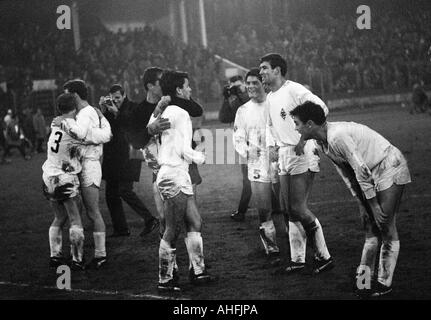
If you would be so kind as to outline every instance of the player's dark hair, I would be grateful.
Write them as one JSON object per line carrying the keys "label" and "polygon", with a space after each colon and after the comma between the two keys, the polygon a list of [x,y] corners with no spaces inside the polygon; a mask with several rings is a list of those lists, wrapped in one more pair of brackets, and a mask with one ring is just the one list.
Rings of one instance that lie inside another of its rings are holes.
{"label": "player's dark hair", "polygon": [[57,108],[60,114],[65,114],[76,109],[77,107],[77,102],[73,94],[71,93],[62,93],[64,94],[60,94],[57,98]]}
{"label": "player's dark hair", "polygon": [[145,90],[149,90],[148,89],[147,85],[150,83],[154,85],[159,79],[159,75],[163,73],[163,71],[161,68],[157,67],[152,67],[145,69],[142,79],[144,86]]}
{"label": "player's dark hair", "polygon": [[169,95],[172,97],[176,96],[176,89],[178,88],[182,88],[185,82],[185,79],[188,79],[188,74],[184,72],[168,70],[163,73],[161,78],[160,80],[160,84],[162,91],[163,95]]}
{"label": "player's dark hair", "polygon": [[246,81],[249,76],[253,76],[258,78],[261,83],[262,81],[262,76],[260,74],[260,70],[257,68],[254,68],[250,69],[247,73],[245,77]]}
{"label": "player's dark hair", "polygon": [[291,116],[295,116],[299,118],[301,122],[305,123],[309,120],[312,120],[315,124],[320,125],[324,124],[326,120],[326,116],[325,115],[322,107],[321,106],[310,101],[306,101],[306,102],[294,108],[290,113]]}
{"label": "player's dark hair", "polygon": [[109,90],[109,93],[113,94],[114,93],[120,91],[121,95],[124,95],[124,91],[125,92],[123,87],[119,84],[114,84],[114,86],[113,84]]}
{"label": "player's dark hair", "polygon": [[260,58],[260,63],[264,62],[268,62],[273,70],[277,67],[281,68],[280,69],[280,72],[283,77],[286,75],[287,71],[287,63],[285,59],[279,54],[275,53],[270,53]]}
{"label": "player's dark hair", "polygon": [[78,96],[83,100],[87,100],[88,96],[88,90],[86,85],[84,81],[79,79],[73,79],[75,80],[70,80],[66,82],[63,86],[63,89],[66,90],[66,89],[71,93],[77,93]]}

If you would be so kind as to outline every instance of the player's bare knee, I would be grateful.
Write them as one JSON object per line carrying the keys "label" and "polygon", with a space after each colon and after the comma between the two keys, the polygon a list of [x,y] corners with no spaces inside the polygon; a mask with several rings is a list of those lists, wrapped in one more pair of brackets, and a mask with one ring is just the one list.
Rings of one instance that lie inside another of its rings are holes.
{"label": "player's bare knee", "polygon": [[270,210],[266,208],[257,208],[260,222],[265,222],[271,219],[271,210]]}
{"label": "player's bare knee", "polygon": [[55,217],[54,221],[52,222],[51,226],[55,227],[59,227],[62,228],[65,224],[67,220],[65,217]]}
{"label": "player's bare knee", "polygon": [[383,241],[389,241],[398,240],[398,233],[396,227],[393,223],[384,223],[386,224],[382,224],[380,229],[381,233],[381,237]]}
{"label": "player's bare knee", "polygon": [[299,220],[302,220],[306,214],[306,207],[302,205],[299,205],[293,204],[290,206],[289,215],[291,219]]}
{"label": "player's bare knee", "polygon": [[187,232],[201,232],[202,226],[202,218],[199,216],[201,215],[195,215],[191,217],[189,216],[186,217],[185,222]]}
{"label": "player's bare knee", "polygon": [[163,236],[163,240],[164,240],[171,244],[171,245],[175,243],[179,235],[179,233],[176,227],[167,226],[164,231]]}

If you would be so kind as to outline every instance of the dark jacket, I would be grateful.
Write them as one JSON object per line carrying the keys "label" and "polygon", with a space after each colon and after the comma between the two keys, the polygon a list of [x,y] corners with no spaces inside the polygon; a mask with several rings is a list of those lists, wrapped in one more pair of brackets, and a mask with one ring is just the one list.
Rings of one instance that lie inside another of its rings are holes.
{"label": "dark jacket", "polygon": [[130,125],[126,133],[126,138],[133,147],[137,149],[143,148],[150,140],[151,136],[148,132],[147,125],[155,108],[157,104],[150,103],[146,100],[145,100],[138,104],[137,104],[134,110],[132,110],[132,113]]}
{"label": "dark jacket", "polygon": [[104,114],[110,124],[113,137],[110,142],[104,144],[104,151],[102,169],[103,179],[106,180],[139,181],[141,169],[141,160],[133,159],[129,159],[129,143],[126,137],[128,131],[130,131],[133,124],[133,115],[138,107],[137,104],[127,99],[126,97],[116,117],[110,112],[108,111]]}
{"label": "dark jacket", "polygon": [[247,93],[242,93],[242,91],[239,95],[235,95],[231,97],[224,97],[224,100],[221,108],[219,112],[219,121],[223,123],[233,123],[235,120],[236,113],[239,107],[249,101],[249,98]]}
{"label": "dark jacket", "polygon": [[[146,127],[157,104],[148,103],[147,99],[138,104],[132,112],[131,121],[129,129],[126,133],[127,139],[133,147],[138,149],[144,147],[150,140],[151,136],[148,132]],[[197,117],[202,116],[203,110],[201,106],[196,102],[192,99],[188,100],[176,97],[173,97],[170,104],[172,105],[176,105],[188,112],[191,117]]]}

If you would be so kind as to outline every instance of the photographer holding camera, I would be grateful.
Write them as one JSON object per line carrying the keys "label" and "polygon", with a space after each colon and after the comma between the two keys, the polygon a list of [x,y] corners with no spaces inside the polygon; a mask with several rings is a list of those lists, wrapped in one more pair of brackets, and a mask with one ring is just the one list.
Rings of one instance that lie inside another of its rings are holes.
{"label": "photographer holding camera", "polygon": [[236,112],[239,107],[250,100],[249,99],[246,89],[244,81],[242,76],[238,75],[230,78],[229,80],[229,84],[224,87],[223,92],[224,100],[221,108],[219,114],[219,121],[223,123],[233,123],[235,119]]}
{"label": "photographer holding camera", "polygon": [[158,220],[150,212],[133,190],[133,183],[139,181],[141,169],[141,160],[137,159],[130,159],[130,146],[127,137],[127,132],[133,130],[132,125],[134,117],[139,106],[127,98],[121,85],[116,84],[111,87],[109,91],[109,96],[101,97],[99,104],[105,116],[110,123],[113,136],[112,140],[104,145],[104,154],[102,168],[102,172],[103,178],[106,182],[106,200],[110,213],[114,231],[110,237],[129,236],[130,234],[122,204],[123,199],[145,222],[145,226],[140,236],[143,236],[149,233],[158,226]]}
{"label": "photographer holding camera", "polygon": [[[235,120],[236,113],[239,107],[250,100],[246,88],[244,81],[242,76],[238,75],[230,78],[228,85],[224,87],[223,92],[224,100],[219,113],[219,121],[223,123],[233,123]],[[239,204],[238,209],[231,214],[231,218],[236,221],[244,221],[244,216],[248,208],[252,193],[251,188],[251,184],[248,178],[248,169],[247,164],[241,164],[242,180],[243,187]]]}

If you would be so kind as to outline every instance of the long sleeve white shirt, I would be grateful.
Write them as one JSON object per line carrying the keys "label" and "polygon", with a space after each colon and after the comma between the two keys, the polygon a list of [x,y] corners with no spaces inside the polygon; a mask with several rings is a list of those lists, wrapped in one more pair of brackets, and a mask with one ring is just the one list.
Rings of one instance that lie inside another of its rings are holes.
{"label": "long sleeve white shirt", "polygon": [[272,142],[269,136],[267,141],[268,145],[272,146],[276,144],[281,147],[284,146],[292,146],[297,145],[300,139],[300,134],[295,129],[295,125],[290,113],[297,106],[307,101],[311,101],[319,105],[323,108],[325,115],[328,115],[328,109],[324,102],[302,85],[293,81],[287,80],[277,91],[271,92],[267,95],[267,99],[269,106],[269,114],[268,129],[272,134],[273,139]]}
{"label": "long sleeve white shirt", "polygon": [[268,103],[265,101],[261,103],[257,103],[251,100],[246,103],[237,109],[234,125],[233,142],[235,149],[242,158],[247,158],[250,152],[256,158],[247,159],[249,163],[251,162],[266,161],[266,165],[269,165],[267,141],[267,135],[271,132],[267,132],[268,110]]}
{"label": "long sleeve white shirt", "polygon": [[[197,164],[203,164],[205,160],[205,155],[201,152],[193,150],[191,145],[193,133],[192,130],[192,123],[188,112],[175,105],[170,105],[162,112],[161,117],[168,119],[171,125],[170,129],[163,131],[159,141],[157,160],[160,166],[180,167],[187,171],[189,166],[193,161]],[[153,114],[149,121],[149,125],[157,119]]]}
{"label": "long sleeve white shirt", "polygon": [[371,176],[363,176],[361,167],[365,166],[372,172],[375,167],[387,156],[387,152],[392,145],[388,140],[375,131],[364,125],[353,122],[327,122],[327,138],[328,144],[327,149],[319,143],[319,148],[332,160],[341,176],[351,191],[353,195],[357,195],[352,185],[352,179],[356,180],[367,199],[375,197],[373,173]]}
{"label": "long sleeve white shirt", "polygon": [[66,119],[62,121],[62,128],[66,131],[73,137],[79,140],[85,145],[83,149],[84,150],[83,155],[84,159],[99,160],[103,153],[103,143],[109,142],[112,136],[111,128],[109,123],[105,117],[99,118],[99,117],[96,111],[92,106],[88,105],[79,111],[76,116],[76,120],[72,119]]}

